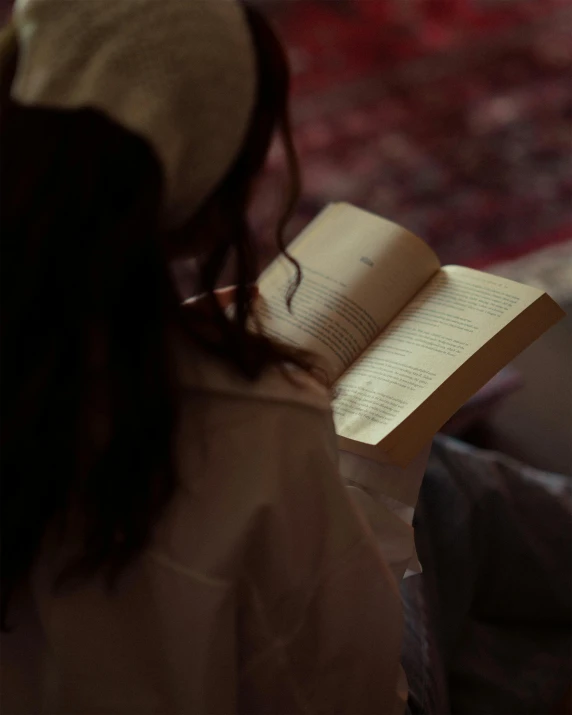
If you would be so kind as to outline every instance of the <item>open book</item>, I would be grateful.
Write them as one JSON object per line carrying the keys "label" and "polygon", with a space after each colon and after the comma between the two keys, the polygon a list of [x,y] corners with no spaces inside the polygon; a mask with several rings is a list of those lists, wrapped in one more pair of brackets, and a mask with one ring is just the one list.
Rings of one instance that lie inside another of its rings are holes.
{"label": "open book", "polygon": [[274,339],[317,354],[335,387],[334,418],[341,447],[367,456],[386,455],[382,458],[405,466],[464,402],[518,354],[565,314],[546,293],[513,281],[460,266],[441,266],[437,256],[423,241],[401,227],[349,204],[336,202],[322,211],[290,246],[290,254],[300,262],[304,277],[288,311],[285,298],[296,271],[283,255],[268,267],[259,280],[260,297],[258,313],[264,332]]}

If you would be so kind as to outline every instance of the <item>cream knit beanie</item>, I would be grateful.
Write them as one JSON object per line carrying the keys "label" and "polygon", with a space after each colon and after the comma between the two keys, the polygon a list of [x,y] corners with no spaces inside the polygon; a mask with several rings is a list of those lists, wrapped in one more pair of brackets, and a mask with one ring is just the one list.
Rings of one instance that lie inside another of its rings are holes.
{"label": "cream knit beanie", "polygon": [[16,0],[13,16],[19,43],[19,61],[12,89],[12,98],[22,105],[61,109],[94,108],[148,141],[162,164],[165,182],[164,208],[166,225],[173,228],[185,222],[213,190],[231,166],[247,130],[256,90],[254,51],[243,9],[236,0]]}

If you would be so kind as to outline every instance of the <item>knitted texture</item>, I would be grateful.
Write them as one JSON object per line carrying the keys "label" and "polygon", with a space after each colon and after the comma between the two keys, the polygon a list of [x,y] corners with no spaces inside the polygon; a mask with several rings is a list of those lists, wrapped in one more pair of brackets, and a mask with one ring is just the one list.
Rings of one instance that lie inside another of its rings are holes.
{"label": "knitted texture", "polygon": [[235,0],[16,0],[13,16],[19,42],[19,61],[12,89],[12,98],[23,105],[59,109],[94,108],[149,142],[163,166],[165,184],[164,201],[165,222],[170,228],[179,225],[189,218],[227,172],[238,152],[247,128],[255,94],[255,59],[249,31],[243,10]]}

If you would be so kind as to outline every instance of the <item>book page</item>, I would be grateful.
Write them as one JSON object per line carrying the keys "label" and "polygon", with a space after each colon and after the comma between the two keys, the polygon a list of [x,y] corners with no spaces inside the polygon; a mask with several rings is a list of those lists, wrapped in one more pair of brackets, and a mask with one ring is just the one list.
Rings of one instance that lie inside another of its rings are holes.
{"label": "book page", "polygon": [[399,226],[348,204],[333,204],[323,211],[290,247],[290,253],[301,264],[303,277],[302,282],[292,302],[292,312],[287,311],[286,293],[295,275],[295,269],[286,258],[280,257],[266,270],[259,281],[260,297],[257,308],[263,330],[268,335],[298,348],[310,351],[322,358],[330,379],[335,380],[343,373],[439,268],[439,261],[433,252],[423,241]]}
{"label": "book page", "polygon": [[[542,291],[499,277],[457,266],[443,267],[387,327],[380,336],[358,359],[336,385],[338,395],[334,403],[334,414],[337,432],[341,436],[368,444],[379,444],[437,391],[440,386],[485,345],[494,346],[493,339],[543,296],[550,302],[543,325],[531,325],[529,339],[526,323],[518,323],[520,335],[512,335],[511,341],[522,349],[557,319],[562,312]],[[445,421],[458,406],[454,394],[447,397],[448,402],[436,407],[436,412]],[[486,354],[487,368],[482,374],[492,374],[502,367],[505,356],[496,361],[493,351]],[[479,388],[479,364],[472,366],[475,381],[465,374],[465,383],[475,389]],[[465,387],[461,384],[456,389],[462,393]]]}

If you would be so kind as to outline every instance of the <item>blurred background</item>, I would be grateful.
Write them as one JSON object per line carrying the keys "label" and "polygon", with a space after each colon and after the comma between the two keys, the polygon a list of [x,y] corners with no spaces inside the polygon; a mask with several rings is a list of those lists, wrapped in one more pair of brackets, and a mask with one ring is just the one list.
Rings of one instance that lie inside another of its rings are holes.
{"label": "blurred background", "polygon": [[[294,75],[293,108],[297,142],[304,172],[304,198],[292,232],[296,232],[329,201],[347,200],[402,224],[428,241],[444,261],[483,266],[504,258],[512,258],[570,238],[572,223],[572,3],[561,0],[262,0],[257,3],[271,19],[287,47]],[[280,168],[280,155],[274,154],[271,169]]]}
{"label": "blurred background", "polygon": [[[289,230],[292,237],[330,201],[346,200],[399,223],[429,242],[444,264],[456,263],[488,270],[545,289],[568,311],[572,310],[572,3],[567,0],[258,0],[257,4],[271,20],[287,48],[293,72],[292,114],[304,178],[303,200]],[[568,316],[497,377],[450,429],[483,446],[500,449],[541,468],[572,474],[572,319]],[[283,159],[278,146],[269,159],[267,186],[254,215],[266,264],[274,255],[275,247],[265,228],[275,209]]]}

